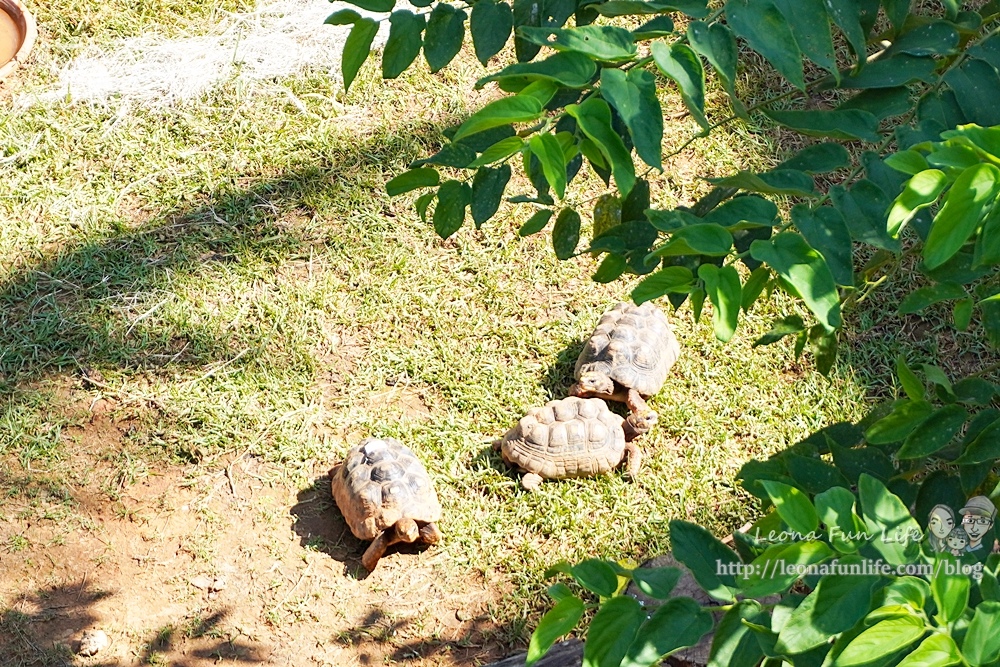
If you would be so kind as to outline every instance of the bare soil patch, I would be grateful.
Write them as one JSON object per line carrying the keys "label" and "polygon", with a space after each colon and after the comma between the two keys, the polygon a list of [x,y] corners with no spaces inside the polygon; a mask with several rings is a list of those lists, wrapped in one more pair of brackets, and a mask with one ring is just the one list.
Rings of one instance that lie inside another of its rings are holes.
{"label": "bare soil patch", "polygon": [[[67,456],[43,471],[9,458],[0,465],[0,618],[0,656],[4,665],[184,665],[252,664],[279,665],[474,664],[488,662],[502,653],[505,631],[491,614],[504,585],[450,563],[447,545],[392,551],[370,575],[359,565],[365,544],[353,537],[330,498],[325,472],[332,462],[316,462],[308,479],[290,480],[282,468],[250,456],[233,455],[200,465],[170,465],[151,459],[149,451],[134,451],[127,435],[134,426],[109,399],[79,400],[83,390],[66,390],[75,425],[66,429]],[[94,628],[107,632],[111,645],[92,659],[73,655],[83,631]]]}

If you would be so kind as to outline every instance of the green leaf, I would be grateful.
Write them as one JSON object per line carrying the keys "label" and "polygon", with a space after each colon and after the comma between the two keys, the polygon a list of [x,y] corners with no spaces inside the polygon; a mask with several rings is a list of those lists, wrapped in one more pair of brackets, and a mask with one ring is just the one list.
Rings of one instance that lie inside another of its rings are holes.
{"label": "green leaf", "polygon": [[983,126],[992,126],[1000,124],[1000,111],[995,103],[1000,87],[1000,76],[993,66],[983,60],[968,58],[956,67],[948,69],[943,78],[947,85],[955,92],[957,103],[965,115],[967,120]]}
{"label": "green leaf", "polygon": [[889,564],[896,565],[915,562],[916,555],[919,551],[920,528],[900,499],[887,490],[884,484],[870,475],[864,473],[859,476],[858,493],[864,519],[870,533],[874,535],[871,544],[885,559]]}
{"label": "green leaf", "polygon": [[830,22],[823,0],[774,0],[774,3],[786,20],[798,46],[804,55],[822,68],[832,73],[838,81],[840,76],[835,57]]}
{"label": "green leaf", "polygon": [[669,525],[673,556],[688,568],[698,583],[708,594],[717,599],[729,602],[734,601],[733,592],[736,586],[734,576],[727,574],[726,569],[731,564],[741,563],[739,556],[699,525],[680,520],[671,520]]}
{"label": "green leaf", "polygon": [[902,605],[909,604],[915,611],[924,609],[927,598],[931,596],[930,586],[924,579],[909,575],[895,578],[886,585],[882,590],[885,605]]}
{"label": "green leaf", "polygon": [[771,277],[770,269],[764,266],[760,266],[753,270],[743,286],[741,296],[741,307],[744,312],[749,312]]}
{"label": "green leaf", "polygon": [[737,97],[735,90],[737,51],[736,39],[728,27],[720,23],[707,24],[700,21],[694,21],[689,24],[687,32],[688,40],[692,48],[707,60],[714,69],[729,97],[735,112],[742,117],[746,117],[746,109],[742,103]]}
{"label": "green leaf", "polygon": [[978,266],[988,266],[1000,263],[1000,206],[995,204],[986,216],[975,247],[973,265]]}
{"label": "green leaf", "polygon": [[894,443],[903,440],[922,422],[927,419],[932,408],[930,404],[923,400],[915,400],[911,401],[902,401],[896,404],[892,412],[876,422],[865,432],[865,438],[869,443],[878,445]]}
{"label": "green leaf", "polygon": [[970,588],[970,578],[966,575],[951,575],[938,573],[931,579],[931,589],[934,601],[938,610],[936,618],[943,625],[958,620],[965,612],[969,598]]}
{"label": "green leaf", "polygon": [[547,209],[542,209],[533,214],[521,227],[517,233],[522,237],[531,235],[541,231],[547,224],[552,215],[552,211]]}
{"label": "green leaf", "polygon": [[386,183],[386,191],[389,196],[392,197],[423,187],[432,187],[438,185],[440,180],[438,171],[432,168],[417,168],[402,173],[392,179]]}
{"label": "green leaf", "polygon": [[1000,419],[997,419],[984,428],[965,448],[962,455],[956,462],[961,465],[991,463],[1000,457]]}
{"label": "green leaf", "polygon": [[568,259],[574,255],[580,236],[581,219],[579,214],[571,208],[564,208],[559,214],[554,225],[552,235],[553,246],[558,259],[563,260]]}
{"label": "green leaf", "polygon": [[573,629],[579,621],[585,609],[584,604],[578,597],[568,597],[561,600],[542,617],[530,640],[525,664],[529,666],[540,660],[559,637],[565,635]]}
{"label": "green leaf", "polygon": [[619,254],[609,253],[604,258],[596,271],[592,276],[593,281],[599,283],[608,283],[613,281],[620,277],[627,269],[628,263],[624,256]]}
{"label": "green leaf", "polygon": [[900,31],[909,12],[910,8],[911,0],[882,0],[882,4],[885,11],[886,15],[890,20],[896,32]]}
{"label": "green leaf", "polygon": [[613,129],[611,123],[611,109],[605,101],[592,96],[580,105],[573,104],[566,106],[566,112],[577,120],[579,127],[589,139],[595,143],[605,158],[610,162],[615,181],[622,197],[627,197],[635,183],[635,172],[631,156],[621,139]]}
{"label": "green leaf", "polygon": [[[668,16],[660,16],[649,21],[632,31],[633,38],[636,42],[646,40],[657,37],[672,35],[675,28],[673,20]],[[598,5],[602,7],[606,6],[612,2],[608,2],[603,5]]]}
{"label": "green leaf", "polygon": [[804,535],[815,531],[818,527],[818,517],[815,509],[805,494],[797,488],[777,482],[765,480],[761,482],[782,520],[793,530]]}
{"label": "green leaf", "polygon": [[332,25],[344,25],[356,23],[361,17],[359,13],[351,9],[342,9],[330,14],[324,22],[325,24]]}
{"label": "green leaf", "polygon": [[744,170],[736,174],[722,178],[707,178],[709,182],[719,186],[742,189],[758,193],[801,196],[807,196],[815,193],[815,184],[812,178],[804,172],[788,169],[780,169],[758,174]]}
{"label": "green leaf", "polygon": [[830,142],[825,142],[809,146],[799,151],[794,155],[777,166],[776,169],[795,169],[811,174],[826,173],[850,166],[850,157],[846,148],[839,144]]}
{"label": "green leaf", "polygon": [[791,232],[783,232],[766,241],[757,240],[751,244],[750,251],[752,257],[769,265],[796,290],[809,309],[828,330],[839,328],[842,324],[839,296],[830,270],[822,256],[808,245],[803,237]]}
{"label": "green leaf", "polygon": [[392,11],[395,5],[395,0],[350,0],[350,4],[358,7],[364,10],[372,12],[383,13]]}
{"label": "green leaf", "polygon": [[421,166],[425,164],[439,164],[459,168],[466,168],[472,163],[476,155],[475,151],[470,147],[462,143],[448,143],[443,146],[439,152],[429,157],[415,161],[409,165],[413,168]]}
{"label": "green leaf", "polygon": [[400,10],[392,13],[390,17],[390,29],[389,36],[383,51],[382,62],[382,75],[384,79],[396,78],[411,65],[419,53],[422,43],[422,33],[425,27],[425,17],[421,15],[416,15],[407,10]]}
{"label": "green leaf", "polygon": [[1000,160],[1000,128],[992,127],[982,127],[972,124],[967,124],[941,133],[941,137],[948,140],[955,139],[966,141],[985,153]]}
{"label": "green leaf", "polygon": [[824,206],[814,210],[807,204],[798,204],[791,209],[792,221],[811,247],[822,254],[837,285],[854,286],[852,241],[844,219],[840,212],[830,206]]}
{"label": "green leaf", "polygon": [[655,256],[672,256],[698,254],[713,256],[724,256],[732,249],[733,235],[724,228],[708,223],[697,223],[678,229],[671,234],[667,242],[653,249],[651,254]]}
{"label": "green leaf", "polygon": [[887,50],[883,57],[890,57],[900,53],[904,53],[916,56],[945,55],[952,55],[956,53],[959,40],[958,31],[949,23],[942,21],[938,21],[918,26],[899,36]]}
{"label": "green leaf", "polygon": [[730,265],[720,268],[712,264],[703,264],[699,267],[698,275],[704,281],[706,293],[713,305],[713,325],[716,338],[723,342],[728,342],[732,337],[737,326],[740,307],[741,293],[741,286],[738,272],[734,266]]}
{"label": "green leaf", "polygon": [[601,4],[597,4],[594,8],[599,14],[611,17],[629,15],[648,15],[664,13],[674,11],[678,11],[695,18],[701,18],[708,14],[707,4],[706,0],[678,0],[666,1],[654,0],[650,1],[630,0],[613,0]]}
{"label": "green leaf", "polygon": [[513,22],[513,15],[509,4],[495,0],[479,0],[473,5],[469,26],[476,54],[477,59],[485,66],[490,58],[497,54],[505,45],[512,32]]}
{"label": "green leaf", "polygon": [[529,143],[529,147],[532,153],[536,155],[541,163],[544,175],[549,184],[555,191],[559,199],[564,198],[567,181],[566,166],[563,152],[558,140],[551,133],[542,133],[534,136]]}
{"label": "green leaf", "polygon": [[977,152],[973,149],[967,146],[961,146],[957,145],[951,146],[946,145],[937,148],[927,156],[928,164],[937,167],[955,167],[959,169],[965,169],[977,165],[981,161]]}
{"label": "green leaf", "polygon": [[745,39],[753,50],[761,54],[775,69],[800,90],[805,90],[802,66],[802,55],[787,22],[779,10],[771,0],[726,0],[725,11],[728,25],[736,35]]}
{"label": "green leaf", "polygon": [[866,31],[862,27],[860,20],[860,8],[857,0],[825,0],[825,4],[830,17],[843,33],[851,46],[858,60],[863,60],[866,56],[867,43],[866,38]]}
{"label": "green leaf", "polygon": [[917,81],[930,82],[935,79],[934,73],[938,63],[932,58],[917,57],[903,54],[896,56],[873,61],[867,64],[856,74],[843,76],[839,87],[861,89],[898,87]]}
{"label": "green leaf", "polygon": [[835,486],[820,493],[815,496],[815,505],[819,519],[826,527],[831,544],[840,552],[855,552],[865,541],[862,536],[865,532],[866,526],[855,513],[855,496],[844,487]]}
{"label": "green leaf", "polygon": [[965,289],[960,285],[953,283],[939,283],[930,286],[917,289],[906,296],[899,305],[898,310],[899,314],[909,314],[919,312],[934,304],[944,301],[959,299],[967,296]]}
{"label": "green leaf", "polygon": [[603,597],[612,597],[618,589],[618,579],[615,570],[605,561],[598,559],[588,559],[570,568],[570,573],[579,584],[588,590]]}
{"label": "green leaf", "polygon": [[511,167],[505,164],[497,168],[482,167],[477,171],[472,183],[470,212],[477,229],[497,212],[505,189],[511,176]]}
{"label": "green leaf", "polygon": [[524,141],[520,137],[514,136],[503,139],[486,149],[478,158],[468,165],[468,168],[476,168],[503,160],[521,150],[524,145]]}
{"label": "green leaf", "polygon": [[615,68],[604,68],[601,72],[601,94],[618,113],[628,129],[633,141],[637,154],[650,166],[662,169],[663,113],[656,94],[655,77],[644,69],[632,69],[627,73]]}
{"label": "green leaf", "polygon": [[961,663],[962,659],[953,639],[949,635],[937,633],[928,637],[911,653],[907,655],[898,663],[896,667],[945,667]]}
{"label": "green leaf", "polygon": [[542,106],[536,98],[529,96],[518,96],[505,97],[490,103],[472,115],[459,127],[452,140],[458,141],[467,136],[492,128],[515,122],[529,122],[540,118],[544,112]]}
{"label": "green leaf", "polygon": [[990,601],[984,601],[977,606],[970,626],[963,642],[963,652],[965,656],[972,665],[977,666],[993,662],[1000,658],[1000,602]]}
{"label": "green leaf", "polygon": [[829,193],[835,207],[842,213],[854,240],[893,252],[899,252],[900,242],[889,235],[886,229],[886,213],[890,203],[883,191],[871,180],[861,179],[848,192],[841,184],[831,187]]}
{"label": "green leaf", "polygon": [[741,600],[731,607],[720,620],[713,636],[709,660],[705,667],[755,667],[763,656],[760,646],[749,627],[743,623],[744,619],[751,620],[761,613],[761,604],[754,600]]}
{"label": "green leaf", "polygon": [[631,33],[626,29],[614,26],[601,26],[589,25],[581,27],[563,29],[531,27],[521,27],[517,29],[518,35],[533,43],[549,47],[557,51],[565,51],[579,53],[595,60],[607,62],[621,62],[630,60],[635,56],[637,49]]}
{"label": "green leaf", "polygon": [[987,339],[992,346],[996,348],[1000,348],[1000,294],[978,302],[981,318],[983,326]]}
{"label": "green leaf", "polygon": [[675,42],[668,48],[664,42],[658,41],[652,44],[651,51],[656,65],[665,76],[676,83],[685,105],[699,124],[705,129],[709,129],[709,124],[704,114],[705,75],[701,61],[691,48],[679,42]]}
{"label": "green leaf", "polygon": [[623,661],[619,663],[611,661],[604,664],[626,667],[646,667],[659,663],[662,658],[679,649],[696,645],[702,637],[712,629],[713,623],[712,615],[691,598],[672,598],[658,608],[639,630]]}
{"label": "green leaf", "polygon": [[887,481],[897,472],[888,456],[875,447],[859,447],[853,448],[840,446],[835,442],[830,441],[829,445],[835,464],[852,483],[857,483],[863,473],[868,473],[883,481]]}
{"label": "green leaf", "polygon": [[479,79],[474,86],[480,90],[487,82],[498,81],[502,86],[507,85],[513,90],[523,87],[532,81],[541,80],[551,80],[563,86],[576,89],[587,87],[597,72],[597,67],[593,60],[579,53],[561,52],[537,62],[513,64],[492,75]]}
{"label": "green leaf", "polygon": [[[912,177],[906,184],[903,190],[894,201],[888,215],[887,231],[893,238],[897,238],[905,225],[922,209],[928,207],[936,201],[947,185],[948,180],[942,171],[935,169],[924,169]],[[897,158],[891,163],[889,159],[885,161],[896,169],[903,165],[904,158],[902,156],[906,153],[915,154],[925,166],[927,162],[914,151],[908,151],[891,156]]]}
{"label": "green leaf", "polygon": [[986,207],[992,203],[1000,189],[1000,170],[989,164],[982,164],[968,168],[962,172],[943,199],[943,205],[934,218],[923,252],[924,262],[929,270],[940,266],[957,253],[971,235],[982,218]]}
{"label": "green leaf", "polygon": [[616,596],[603,603],[591,622],[586,637],[582,667],[604,667],[621,664],[646,616],[638,601],[628,596]]}
{"label": "green leaf", "polygon": [[435,230],[441,238],[447,239],[460,229],[464,221],[465,210],[471,200],[471,189],[469,185],[456,180],[448,180],[441,185],[438,191],[438,202],[433,215],[433,221]]}
{"label": "green leaf", "polygon": [[428,207],[430,203],[437,195],[437,190],[425,193],[417,198],[415,202],[415,208],[422,222],[427,222],[426,213]]}
{"label": "green leaf", "polygon": [[880,120],[905,114],[912,108],[909,89],[904,86],[886,88],[876,88],[864,90],[837,106],[837,110],[859,109],[873,114]]}
{"label": "green leaf", "polygon": [[797,315],[790,315],[776,321],[769,332],[765,334],[754,342],[753,347],[764,346],[772,344],[780,340],[786,336],[799,333],[805,330],[805,326],[801,318]]}
{"label": "green leaf", "polygon": [[854,667],[866,664],[899,651],[914,643],[925,634],[924,622],[918,617],[912,616],[903,616],[880,621],[860,634],[846,646],[837,659],[835,664],[839,667]]}
{"label": "green leaf", "polygon": [[345,42],[341,65],[342,74],[346,92],[354,80],[358,72],[370,53],[372,42],[378,30],[378,22],[368,18],[359,18],[355,23]]}
{"label": "green leaf", "polygon": [[659,568],[638,568],[632,571],[632,579],[643,594],[656,599],[667,599],[677,583],[681,575],[681,569],[674,567],[661,567]]}
{"label": "green leaf", "polygon": [[922,383],[906,362],[904,355],[901,353],[897,356],[896,363],[896,374],[907,396],[914,401],[922,401],[925,397],[925,387],[923,381]]}
{"label": "green leaf", "polygon": [[792,612],[779,633],[775,650],[784,654],[798,654],[826,643],[833,636],[850,629],[868,613],[871,603],[872,589],[879,578],[875,576],[853,576],[827,575],[820,579],[817,586]]}
{"label": "green leaf", "polygon": [[953,323],[957,331],[966,331],[970,325],[974,303],[973,298],[966,298],[956,302],[953,308]]}
{"label": "green leaf", "polygon": [[632,301],[638,305],[670,293],[688,293],[692,289],[693,275],[690,269],[680,266],[670,266],[650,274],[637,284],[631,293]]}
{"label": "green leaf", "polygon": [[897,458],[904,459],[923,458],[938,451],[947,445],[963,426],[970,415],[965,409],[958,405],[952,404],[938,409],[920,424],[920,428],[914,431],[904,440],[904,445],[897,451]]}
{"label": "green leaf", "polygon": [[836,332],[827,331],[822,324],[817,324],[809,330],[809,346],[815,360],[817,370],[824,376],[828,376],[835,363],[837,355],[837,339]]}
{"label": "green leaf", "polygon": [[559,602],[565,599],[576,597],[568,586],[561,582],[549,586],[546,592],[555,602]]}
{"label": "green leaf", "polygon": [[759,557],[752,562],[753,569],[745,579],[746,584],[741,587],[742,594],[748,597],[760,597],[784,592],[801,577],[797,572],[800,566],[807,566],[822,562],[834,555],[832,549],[822,541],[805,539],[787,545],[777,544],[770,547]]}
{"label": "green leaf", "polygon": [[432,73],[441,69],[445,66],[458,54],[464,39],[466,13],[446,3],[437,3],[429,15],[424,42],[424,55]]}
{"label": "green leaf", "polygon": [[873,114],[860,110],[851,109],[845,110],[773,111],[763,110],[764,114],[779,124],[807,135],[847,140],[858,139],[874,143],[880,140],[878,132],[878,120]]}
{"label": "green leaf", "polygon": [[773,226],[776,222],[778,214],[777,206],[772,202],[754,195],[735,197],[715,208],[704,216],[704,221],[714,223],[728,228],[735,229]]}

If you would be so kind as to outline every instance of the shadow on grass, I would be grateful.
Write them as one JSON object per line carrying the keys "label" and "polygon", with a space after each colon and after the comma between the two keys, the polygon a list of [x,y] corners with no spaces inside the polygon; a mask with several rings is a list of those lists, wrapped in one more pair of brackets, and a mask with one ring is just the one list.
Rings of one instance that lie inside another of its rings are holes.
{"label": "shadow on grass", "polygon": [[[75,656],[83,632],[100,624],[100,616],[95,608],[98,603],[117,594],[96,588],[85,580],[81,582],[51,587],[21,595],[10,608],[0,610],[0,651],[5,667],[66,667],[75,663]],[[120,637],[110,636],[111,646],[101,651],[87,664],[96,667],[123,667],[127,665],[168,664],[178,667],[212,664],[224,661],[228,664],[261,664],[267,659],[262,649],[230,637],[221,625],[228,615],[228,610],[219,610],[209,616],[179,619],[150,634],[143,642],[141,652],[134,660],[130,657],[122,661],[114,657]]]}

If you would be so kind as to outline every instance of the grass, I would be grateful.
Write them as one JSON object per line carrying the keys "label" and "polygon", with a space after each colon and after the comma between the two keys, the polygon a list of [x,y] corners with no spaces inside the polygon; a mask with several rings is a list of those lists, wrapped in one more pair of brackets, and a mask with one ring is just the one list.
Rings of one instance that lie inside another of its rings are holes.
{"label": "grass", "polygon": [[[522,240],[515,233],[531,208],[507,204],[481,232],[467,227],[444,243],[415,215],[410,199],[389,200],[382,187],[387,178],[438,145],[441,130],[481,103],[469,91],[483,70],[467,52],[454,65],[433,76],[422,65],[392,83],[382,83],[370,62],[346,97],[326,72],[305,72],[278,82],[303,104],[299,108],[278,88],[246,94],[236,79],[196,101],[157,111],[65,104],[0,111],[0,155],[22,157],[0,165],[0,218],[10,222],[0,228],[0,448],[24,469],[59,476],[73,418],[59,407],[67,387],[116,398],[115,421],[128,424],[126,449],[108,462],[118,471],[105,487],[112,500],[155,464],[216,463],[225,454],[248,453],[283,465],[286,483],[306,488],[315,462],[333,462],[365,434],[399,437],[420,454],[437,484],[445,508],[443,551],[449,571],[495,573],[512,591],[493,613],[523,636],[525,619],[538,612],[543,569],[557,560],[598,556],[636,562],[668,550],[667,521],[683,517],[724,535],[755,515],[755,506],[733,479],[744,460],[766,456],[831,421],[861,418],[874,398],[893,393],[885,366],[901,348],[933,360],[944,343],[908,339],[895,317],[879,314],[899,295],[892,290],[852,316],[842,361],[829,381],[791,357],[789,342],[754,350],[750,345],[789,304],[778,296],[749,313],[729,346],[715,341],[707,318],[696,324],[686,306],[671,316],[684,351],[666,386],[651,402],[662,425],[642,442],[645,469],[633,484],[615,474],[548,485],[529,495],[488,446],[529,408],[565,394],[581,344],[606,308],[627,296],[634,280],[601,287],[588,279],[597,264],[589,258],[557,262],[545,234]],[[139,15],[114,3],[77,0],[38,9],[45,36],[40,66],[19,84],[27,91],[53,81],[53,67],[81,47],[151,31],[171,36],[204,26],[218,10],[243,6],[167,2]],[[654,183],[654,197],[663,205],[689,204],[707,189],[695,176],[771,164],[775,144],[757,129],[739,126],[691,146]],[[208,561],[214,548],[210,533],[197,533],[182,548]],[[580,203],[603,191],[603,184],[583,174],[574,195]],[[694,126],[686,118],[668,126],[667,144],[678,146]],[[978,360],[984,353],[961,333],[956,343]],[[99,387],[81,380],[81,369],[100,373]],[[678,111],[680,100],[667,96],[668,109]],[[13,554],[25,545],[12,541],[5,548]]]}

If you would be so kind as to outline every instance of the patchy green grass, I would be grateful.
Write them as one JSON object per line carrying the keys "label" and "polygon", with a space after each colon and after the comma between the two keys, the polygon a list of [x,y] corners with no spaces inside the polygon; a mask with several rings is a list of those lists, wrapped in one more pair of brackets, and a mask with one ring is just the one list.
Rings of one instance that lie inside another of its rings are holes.
{"label": "patchy green grass", "polygon": [[[443,552],[452,571],[494,572],[513,590],[495,614],[522,634],[524,619],[538,611],[541,571],[556,560],[600,556],[635,562],[669,549],[667,522],[677,517],[696,521],[722,536],[755,515],[755,504],[733,481],[742,462],[776,451],[826,423],[863,416],[873,396],[893,392],[885,367],[909,334],[881,300],[854,314],[843,360],[829,380],[791,358],[790,343],[752,350],[751,344],[788,305],[779,296],[750,313],[729,346],[715,341],[707,316],[695,324],[687,306],[671,316],[684,351],[663,391],[650,402],[661,415],[660,427],[643,441],[644,470],[633,484],[616,475],[544,485],[539,493],[527,494],[488,446],[529,408],[565,394],[579,349],[604,310],[629,294],[634,279],[605,287],[591,282],[592,258],[557,262],[545,234],[522,240],[515,234],[531,207],[507,204],[481,232],[467,227],[446,243],[415,215],[410,199],[389,200],[382,187],[386,179],[438,145],[441,129],[460,120],[490,90],[469,94],[482,68],[468,54],[436,76],[421,66],[394,82],[382,83],[370,62],[346,97],[326,73],[308,72],[279,82],[287,91],[246,93],[237,80],[193,102],[158,111],[63,104],[0,112],[0,156],[19,156],[0,165],[0,284],[0,451],[27,469],[58,474],[65,447],[74,446],[56,398],[67,386],[116,399],[116,420],[129,422],[127,450],[110,461],[116,475],[103,481],[109,500],[147,473],[141,461],[214,464],[225,454],[245,453],[283,464],[287,483],[307,488],[315,462],[332,462],[368,434],[397,436],[421,455],[435,480],[445,508]],[[49,6],[38,13],[52,52],[156,29],[168,36],[210,20],[223,5],[158,3],[155,13],[78,0],[71,7]],[[654,197],[663,204],[690,203],[707,189],[696,176],[773,163],[773,141],[755,128],[734,127],[679,154],[654,182]],[[694,128],[677,99],[668,97],[668,146],[679,146]],[[210,561],[215,545],[209,533],[193,534],[183,550]],[[603,184],[584,172],[571,204],[603,192]],[[52,71],[28,75],[23,89],[44,85]],[[919,339],[917,348],[930,359],[944,350]],[[4,544],[12,555],[26,545]]]}

